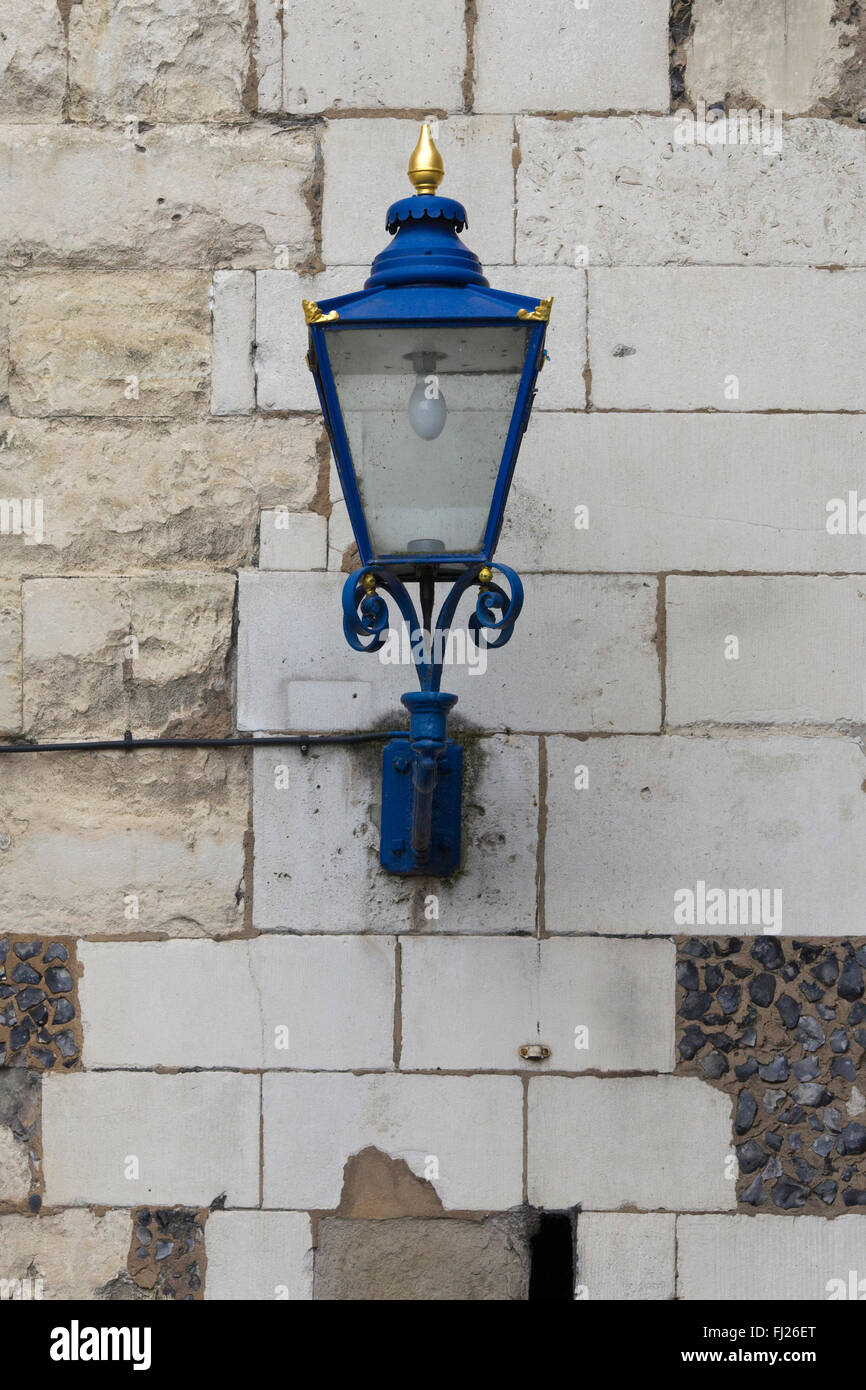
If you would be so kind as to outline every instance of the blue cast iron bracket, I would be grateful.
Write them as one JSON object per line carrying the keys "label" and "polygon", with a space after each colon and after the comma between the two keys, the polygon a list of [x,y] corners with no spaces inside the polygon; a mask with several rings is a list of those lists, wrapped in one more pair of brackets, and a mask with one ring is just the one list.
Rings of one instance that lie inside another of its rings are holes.
{"label": "blue cast iron bracket", "polygon": [[[510,638],[523,602],[523,587],[516,573],[506,566],[486,561],[469,564],[456,580],[433,625],[434,577],[420,579],[421,620],[404,583],[388,570],[371,566],[350,574],[343,588],[344,633],[351,648],[374,653],[384,647],[389,635],[389,610],[379,588],[393,598],[407,626],[420,688],[401,697],[411,719],[407,733],[391,739],[384,748],[380,848],[380,862],[387,871],[402,875],[449,876],[460,867],[461,851],[462,748],[447,736],[447,717],[458,697],[439,691],[447,640],[461,596],[475,583],[480,589],[467,629],[477,647],[483,630],[486,647],[502,647]],[[504,576],[510,593],[491,580],[494,569]]]}

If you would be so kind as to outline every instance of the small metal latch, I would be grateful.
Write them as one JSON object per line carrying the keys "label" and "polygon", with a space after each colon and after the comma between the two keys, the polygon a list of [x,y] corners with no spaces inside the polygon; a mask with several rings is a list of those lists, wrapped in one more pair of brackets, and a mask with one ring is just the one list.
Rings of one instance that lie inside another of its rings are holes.
{"label": "small metal latch", "polygon": [[551,1050],[548,1046],[536,1043],[523,1045],[519,1049],[519,1054],[522,1059],[532,1061],[539,1061],[548,1059],[551,1055]]}

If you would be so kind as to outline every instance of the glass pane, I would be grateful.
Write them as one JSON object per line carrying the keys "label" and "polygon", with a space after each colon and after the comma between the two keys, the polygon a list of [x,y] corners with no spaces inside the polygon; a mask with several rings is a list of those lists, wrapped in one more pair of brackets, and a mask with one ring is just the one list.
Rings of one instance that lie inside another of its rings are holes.
{"label": "glass pane", "polygon": [[533,325],[520,323],[489,327],[411,327],[347,329],[327,332],[329,355],[373,550],[377,556],[425,552],[479,553]]}

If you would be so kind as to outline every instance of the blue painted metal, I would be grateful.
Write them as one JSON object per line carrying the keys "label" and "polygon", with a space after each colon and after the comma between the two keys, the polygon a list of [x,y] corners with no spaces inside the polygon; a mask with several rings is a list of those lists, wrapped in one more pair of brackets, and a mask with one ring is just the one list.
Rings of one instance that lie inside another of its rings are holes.
{"label": "blue painted metal", "polygon": [[[520,445],[529,420],[538,373],[543,364],[546,323],[528,320],[526,357],[496,479],[481,548],[474,553],[375,555],[364,514],[328,351],[330,335],[364,327],[487,327],[520,322],[518,312],[532,313],[539,299],[496,290],[489,285],[479,260],[457,236],[467,225],[466,210],[454,199],[418,194],[396,201],[387,211],[386,226],[393,241],[374,261],[363,289],[318,303],[323,316],[337,311],[334,321],[309,326],[309,359],[362,566],[347,578],[343,590],[343,626],[347,641],[357,651],[379,652],[390,636],[388,595],[407,626],[420,689],[401,697],[411,717],[408,731],[391,739],[383,751],[383,792],[380,859],[391,873],[447,875],[459,867],[462,769],[462,749],[447,736],[447,716],[457,697],[440,691],[447,641],[461,599],[473,584],[480,588],[467,628],[473,641],[497,649],[509,640],[523,603],[523,587],[515,571],[493,560]],[[454,581],[434,623],[432,619],[433,587],[436,581]],[[407,589],[405,579],[418,580],[428,632]],[[500,573],[506,586],[478,579],[485,566]]]}

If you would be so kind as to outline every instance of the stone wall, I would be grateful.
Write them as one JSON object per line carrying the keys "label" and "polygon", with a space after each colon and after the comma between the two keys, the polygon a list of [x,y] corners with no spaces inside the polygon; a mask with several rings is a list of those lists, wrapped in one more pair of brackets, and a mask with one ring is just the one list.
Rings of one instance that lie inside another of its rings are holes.
{"label": "stone wall", "polygon": [[366,730],[392,727],[413,673],[348,650],[338,604],[353,541],[306,364],[301,303],[358,288],[384,240],[384,208],[409,190],[404,173],[421,118],[433,121],[451,193],[469,206],[468,241],[499,288],[555,299],[543,374],[498,553],[526,578],[527,602],[509,647],[489,654],[486,672],[449,668],[466,766],[463,869],[447,881],[391,879],[378,868],[378,747],[9,754],[0,760],[0,1183],[1,1296],[103,1299],[533,1298],[555,1216],[577,1299],[817,1298],[866,1264],[864,1081],[866,610],[866,371],[866,16],[850,0],[539,0],[427,0],[423,7],[339,0],[28,0],[3,17],[0,57],[0,734],[6,741]]}

